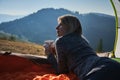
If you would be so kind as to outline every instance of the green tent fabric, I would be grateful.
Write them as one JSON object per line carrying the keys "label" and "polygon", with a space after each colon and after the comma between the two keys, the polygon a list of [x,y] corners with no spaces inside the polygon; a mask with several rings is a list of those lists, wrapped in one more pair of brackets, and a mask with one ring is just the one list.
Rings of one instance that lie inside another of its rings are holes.
{"label": "green tent fabric", "polygon": [[120,0],[111,0],[112,6],[113,6],[116,18],[116,38],[114,47],[114,51],[115,57],[120,58]]}

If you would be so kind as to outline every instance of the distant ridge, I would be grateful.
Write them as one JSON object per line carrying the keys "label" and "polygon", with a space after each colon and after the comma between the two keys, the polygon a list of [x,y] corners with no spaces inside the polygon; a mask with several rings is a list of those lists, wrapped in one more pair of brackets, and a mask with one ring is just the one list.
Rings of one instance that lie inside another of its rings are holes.
{"label": "distant ridge", "polygon": [[98,45],[101,38],[103,42],[103,51],[111,51],[113,48],[115,36],[115,17],[110,15],[98,13],[95,13],[81,14],[78,12],[73,12],[66,9],[61,8],[59,9],[49,8],[45,8],[40,10],[35,13],[31,14],[20,19],[15,20],[10,22],[5,22],[0,24],[0,30],[9,33],[14,34],[20,37],[20,38],[24,38],[29,40],[29,41],[41,44],[43,44],[44,40],[49,39],[55,39],[56,37],[56,32],[55,28],[57,25],[57,18],[62,15],[67,14],[72,14],[76,16],[80,19],[82,26],[83,30],[83,34],[89,41],[91,45],[95,50]]}
{"label": "distant ridge", "polygon": [[24,17],[24,15],[12,15],[4,14],[0,14],[0,23],[5,22],[14,21],[12,20],[18,19]]}

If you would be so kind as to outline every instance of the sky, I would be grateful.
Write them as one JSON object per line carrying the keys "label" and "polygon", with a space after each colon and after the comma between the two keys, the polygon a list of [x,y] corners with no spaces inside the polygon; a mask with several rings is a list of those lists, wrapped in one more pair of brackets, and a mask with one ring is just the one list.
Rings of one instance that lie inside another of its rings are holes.
{"label": "sky", "polygon": [[59,8],[63,8],[73,11],[78,11],[80,13],[88,13],[92,12],[103,13],[111,15],[114,15],[114,11],[112,6],[110,2],[110,0],[0,0],[0,14],[4,14],[17,15],[25,15],[30,14],[36,12],[41,9],[44,8],[54,8],[58,9]]}
{"label": "sky", "polygon": [[120,0],[118,1],[119,0],[114,0],[113,2],[115,6],[117,13],[117,15],[120,19]]}

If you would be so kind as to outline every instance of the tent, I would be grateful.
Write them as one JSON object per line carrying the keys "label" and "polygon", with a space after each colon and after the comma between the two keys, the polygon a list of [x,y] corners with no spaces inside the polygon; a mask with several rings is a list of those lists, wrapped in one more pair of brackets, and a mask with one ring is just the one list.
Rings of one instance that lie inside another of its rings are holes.
{"label": "tent", "polygon": [[115,57],[116,57],[120,58],[120,8],[119,10],[120,6],[120,0],[111,0],[112,5],[115,13],[116,19],[116,38],[114,47],[114,51],[113,51],[115,55]]}

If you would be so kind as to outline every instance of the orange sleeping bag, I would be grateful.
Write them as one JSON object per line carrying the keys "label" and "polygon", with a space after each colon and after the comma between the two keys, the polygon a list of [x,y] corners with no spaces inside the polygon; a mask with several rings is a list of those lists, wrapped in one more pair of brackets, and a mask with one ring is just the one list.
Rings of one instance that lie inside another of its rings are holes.
{"label": "orange sleeping bag", "polygon": [[76,76],[75,75],[71,73],[67,74],[63,74],[57,75],[56,76],[55,71],[50,64],[43,63],[39,64],[36,64],[30,60],[26,58],[20,57],[13,55],[0,55],[0,80],[78,80]]}

